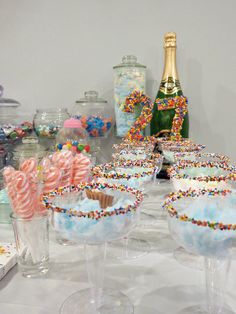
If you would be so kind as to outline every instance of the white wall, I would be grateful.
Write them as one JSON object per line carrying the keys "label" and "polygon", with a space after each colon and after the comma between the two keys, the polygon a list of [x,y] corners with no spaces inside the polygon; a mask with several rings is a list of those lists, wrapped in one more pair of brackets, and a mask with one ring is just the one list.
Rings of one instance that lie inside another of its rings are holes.
{"label": "white wall", "polygon": [[225,153],[236,159],[235,137],[236,133],[236,60],[236,20],[235,16],[236,0],[149,0],[143,1],[135,0],[0,0],[0,84],[5,85],[6,95],[19,100],[23,106],[22,110],[33,112],[37,108],[63,106],[70,108],[74,101],[81,96],[86,89],[97,89],[113,106],[112,99],[113,88],[112,75],[112,66],[119,63],[123,54],[136,54],[140,62],[148,66],[148,94],[154,98],[160,82],[163,64],[163,34],[167,31],[177,32],[178,48],[178,68],[183,91],[189,97],[190,109],[191,135],[195,140],[206,144],[209,150]]}

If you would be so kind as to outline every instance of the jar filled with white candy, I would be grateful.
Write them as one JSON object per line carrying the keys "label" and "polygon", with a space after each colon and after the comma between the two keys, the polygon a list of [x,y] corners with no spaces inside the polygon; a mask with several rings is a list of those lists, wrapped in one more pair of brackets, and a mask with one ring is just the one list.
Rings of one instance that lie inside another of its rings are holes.
{"label": "jar filled with white candy", "polygon": [[127,113],[122,111],[125,100],[128,95],[135,90],[143,91],[145,94],[146,76],[146,66],[139,64],[136,57],[132,55],[127,55],[122,58],[122,63],[118,65],[113,67],[114,71],[114,100],[115,104],[116,126],[116,133],[118,137],[124,137],[134,123],[137,118],[140,114],[141,108],[137,108],[134,113]]}

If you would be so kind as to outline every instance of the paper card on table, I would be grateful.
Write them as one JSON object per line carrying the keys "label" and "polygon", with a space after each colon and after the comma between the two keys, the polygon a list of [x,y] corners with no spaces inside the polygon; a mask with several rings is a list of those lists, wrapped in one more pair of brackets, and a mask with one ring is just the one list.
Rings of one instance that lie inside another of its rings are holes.
{"label": "paper card on table", "polygon": [[0,281],[7,273],[17,262],[17,256],[15,247],[16,246],[11,243],[0,243]]}

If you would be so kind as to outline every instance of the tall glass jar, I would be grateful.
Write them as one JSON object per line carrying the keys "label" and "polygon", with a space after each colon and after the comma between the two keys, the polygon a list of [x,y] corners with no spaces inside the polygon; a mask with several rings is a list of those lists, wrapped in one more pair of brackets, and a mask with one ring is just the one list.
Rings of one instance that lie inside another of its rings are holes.
{"label": "tall glass jar", "polygon": [[114,99],[115,105],[116,127],[116,133],[118,137],[124,137],[134,123],[137,117],[140,113],[140,110],[137,110],[133,113],[126,113],[122,111],[125,100],[128,95],[135,90],[143,91],[145,94],[146,82],[146,66],[137,63],[137,58],[131,55],[127,55],[122,58],[122,63],[118,65],[113,67],[114,71]]}
{"label": "tall glass jar", "polygon": [[40,109],[36,110],[36,115],[35,113],[33,124],[34,122],[34,129],[42,144],[48,148],[50,148],[55,142],[55,138],[59,130],[63,127],[64,121],[70,117],[69,113],[68,113],[67,109],[63,108],[53,108],[51,109]]}
{"label": "tall glass jar", "polygon": [[83,128],[85,128],[89,135],[89,136],[94,138],[101,137],[107,137],[112,129],[114,122],[114,112],[112,107],[108,103],[105,99],[98,97],[98,91],[87,91],[84,93],[84,97],[77,100],[72,110],[72,115],[81,121]]}

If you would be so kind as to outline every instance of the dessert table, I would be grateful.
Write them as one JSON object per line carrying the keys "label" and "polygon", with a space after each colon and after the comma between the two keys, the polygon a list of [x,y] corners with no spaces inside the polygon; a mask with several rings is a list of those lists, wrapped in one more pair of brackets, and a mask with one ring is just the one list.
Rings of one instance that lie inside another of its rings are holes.
{"label": "dessert table", "polygon": [[[173,251],[177,246],[169,234],[165,213],[158,212],[165,195],[173,188],[170,182],[166,180],[157,185],[156,197],[148,198],[144,201],[143,209],[148,208],[152,215],[151,221],[145,213],[141,215],[140,223],[131,236],[147,240],[149,244],[149,253],[136,259],[126,260],[120,260],[112,258],[112,249],[108,244],[104,287],[120,290],[130,298],[134,305],[134,314],[173,314],[188,306],[194,305],[205,301],[204,271],[188,267],[181,264],[174,258]],[[58,313],[63,301],[70,295],[79,290],[88,288],[88,284],[84,256],[83,246],[62,246],[55,241],[53,231],[50,229],[50,270],[44,277],[36,278],[24,278],[17,270],[17,265],[0,281],[0,314],[54,314]],[[227,288],[226,302],[236,314],[236,283],[235,278],[236,264],[233,260],[230,271]],[[14,241],[11,225],[0,225],[0,242],[7,242]]]}

